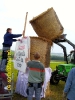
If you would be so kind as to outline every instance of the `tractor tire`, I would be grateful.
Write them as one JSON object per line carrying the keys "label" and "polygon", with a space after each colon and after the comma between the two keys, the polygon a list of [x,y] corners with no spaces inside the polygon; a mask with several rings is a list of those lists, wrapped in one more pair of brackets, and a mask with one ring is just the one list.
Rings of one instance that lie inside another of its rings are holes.
{"label": "tractor tire", "polygon": [[52,85],[56,85],[60,82],[58,81],[60,80],[56,79],[56,75],[59,73],[57,71],[53,71],[55,72],[52,72],[52,75],[50,80],[50,84]]}

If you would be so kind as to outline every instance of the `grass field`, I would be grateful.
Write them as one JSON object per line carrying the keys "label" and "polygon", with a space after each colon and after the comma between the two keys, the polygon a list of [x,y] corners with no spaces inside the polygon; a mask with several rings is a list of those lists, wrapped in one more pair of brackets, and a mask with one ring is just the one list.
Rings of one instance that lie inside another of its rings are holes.
{"label": "grass field", "polygon": [[[58,85],[55,86],[51,85],[50,86],[50,97],[43,99],[41,100],[63,100],[62,97],[64,87],[65,83],[65,82],[60,81]],[[13,100],[27,100],[27,99],[20,95],[16,94],[14,94]],[[52,69],[53,71],[55,69],[56,65],[64,63],[65,62],[54,62],[52,61],[50,65],[50,66]],[[15,84],[16,82],[18,71],[13,68],[12,69],[14,70],[12,70],[14,73],[14,78]],[[12,66],[13,66],[13,65],[12,64]]]}

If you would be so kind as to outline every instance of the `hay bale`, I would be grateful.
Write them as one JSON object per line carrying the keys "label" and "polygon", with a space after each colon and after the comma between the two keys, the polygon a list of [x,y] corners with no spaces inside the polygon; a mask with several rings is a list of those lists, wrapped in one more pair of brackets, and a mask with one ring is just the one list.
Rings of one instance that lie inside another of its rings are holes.
{"label": "hay bale", "polygon": [[46,98],[50,97],[50,82],[47,83],[47,88],[45,92],[45,96]]}
{"label": "hay bale", "polygon": [[50,63],[50,50],[52,43],[50,40],[49,43],[46,39],[39,37],[30,37],[30,42],[31,40],[30,44],[31,42],[30,46],[31,44],[30,51],[30,59],[33,60],[34,60],[34,54],[37,52],[41,55],[40,60],[44,65],[45,67],[49,67]]}
{"label": "hay bale", "polygon": [[33,18],[30,22],[33,28],[37,34],[38,36],[53,40],[63,33],[63,27],[60,22],[56,14],[56,13],[53,8],[51,8],[49,9],[36,17]]}

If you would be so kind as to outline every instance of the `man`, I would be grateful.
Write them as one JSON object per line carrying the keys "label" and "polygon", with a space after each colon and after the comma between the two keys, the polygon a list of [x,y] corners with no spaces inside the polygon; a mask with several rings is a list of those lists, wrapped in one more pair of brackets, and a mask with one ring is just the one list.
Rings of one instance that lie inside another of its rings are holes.
{"label": "man", "polygon": [[64,97],[67,97],[67,100],[75,100],[75,68],[71,69],[71,70],[68,75],[68,76],[64,90]]}
{"label": "man", "polygon": [[20,36],[24,35],[24,31],[22,34],[12,34],[12,29],[11,28],[7,28],[6,32],[4,36],[3,48],[2,55],[2,59],[0,67],[0,72],[7,72],[5,71],[7,62],[8,54],[8,49],[9,51],[12,45],[12,43],[18,41],[15,39],[14,38],[22,37]]}
{"label": "man", "polygon": [[28,68],[29,66],[29,71],[28,84],[27,94],[28,96],[28,100],[32,100],[34,92],[35,90],[35,99],[37,100],[41,100],[40,95],[41,97],[41,94],[42,86],[44,82],[45,72],[44,66],[39,60],[40,56],[37,52],[35,55],[34,53],[34,59],[36,60],[29,61],[27,64]]}

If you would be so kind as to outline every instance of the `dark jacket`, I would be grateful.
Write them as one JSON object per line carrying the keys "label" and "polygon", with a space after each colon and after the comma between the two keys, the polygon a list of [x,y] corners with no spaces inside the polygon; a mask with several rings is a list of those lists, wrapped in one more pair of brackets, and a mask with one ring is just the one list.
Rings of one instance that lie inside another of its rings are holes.
{"label": "dark jacket", "polygon": [[12,46],[12,43],[17,41],[17,40],[13,38],[21,37],[23,35],[21,34],[15,34],[7,33],[4,35],[4,39],[3,46],[10,47]]}

